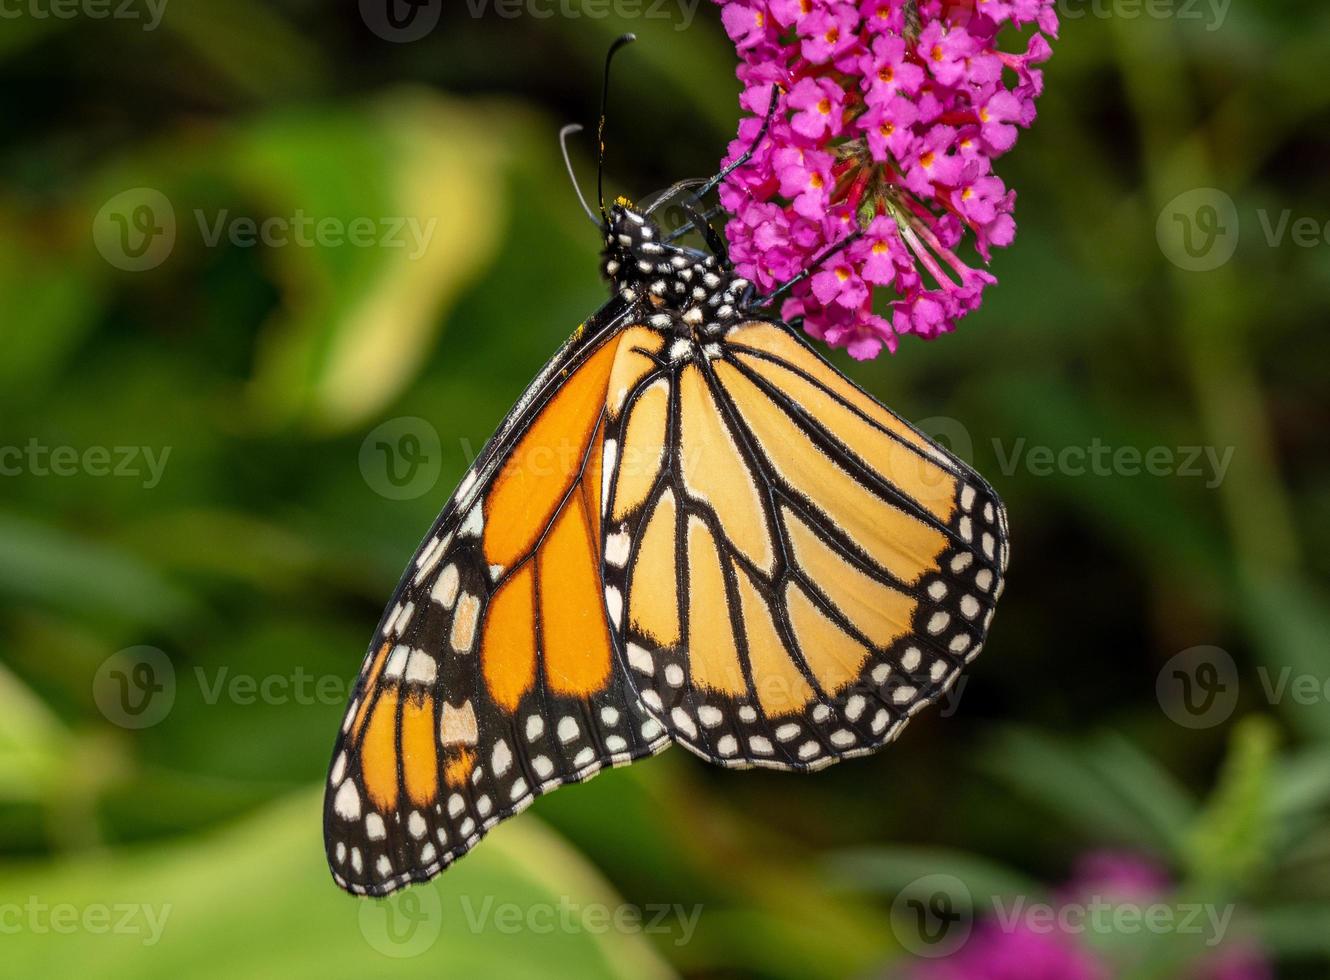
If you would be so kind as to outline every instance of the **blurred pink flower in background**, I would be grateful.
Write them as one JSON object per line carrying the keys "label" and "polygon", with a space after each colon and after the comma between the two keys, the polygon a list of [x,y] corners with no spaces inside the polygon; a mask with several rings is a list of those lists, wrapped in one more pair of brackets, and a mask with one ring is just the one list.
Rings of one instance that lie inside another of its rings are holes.
{"label": "blurred pink flower in background", "polygon": [[[912,964],[905,975],[909,980],[1109,980],[1120,975],[1126,964],[1112,961],[1113,949],[1096,949],[1090,936],[1035,926],[1024,916],[1004,922],[999,918],[983,919],[959,950],[944,958]],[[1162,864],[1137,852],[1102,850],[1087,853],[1076,862],[1071,878],[1053,893],[1053,904],[1061,908],[1099,903],[1145,908],[1180,901],[1172,895],[1175,884]],[[1252,938],[1244,935],[1215,936],[1216,946],[1187,964],[1180,980],[1273,980],[1274,970],[1266,954]]]}
{"label": "blurred pink flower in background", "polygon": [[[766,291],[788,280],[858,228],[866,233],[795,289],[781,310],[785,319],[803,318],[807,332],[864,360],[896,346],[898,334],[911,333],[930,339],[955,328],[956,321],[976,308],[994,277],[957,254],[967,241],[982,262],[1015,238],[1014,194],[993,171],[992,161],[1013,147],[1019,127],[1031,125],[1044,80],[1037,66],[1051,54],[1045,35],[1057,36],[1054,0],[866,0],[858,5],[830,0],[721,0],[723,24],[740,52],[741,107],[747,111],[725,162],[735,161],[753,142],[768,110],[773,83],[782,91],[770,132],[749,163],[732,174],[721,189],[721,201],[732,216],[726,232],[738,271]],[[1030,35],[1015,35],[1025,50],[1013,54],[998,48],[999,32],[1007,24]]]}
{"label": "blurred pink flower in background", "polygon": [[961,949],[944,959],[920,963],[908,974],[909,980],[1110,980],[1111,976],[1107,969],[1073,939],[1054,933],[1036,932],[1023,923],[1017,923],[1013,929],[1003,929],[993,921],[978,926]]}

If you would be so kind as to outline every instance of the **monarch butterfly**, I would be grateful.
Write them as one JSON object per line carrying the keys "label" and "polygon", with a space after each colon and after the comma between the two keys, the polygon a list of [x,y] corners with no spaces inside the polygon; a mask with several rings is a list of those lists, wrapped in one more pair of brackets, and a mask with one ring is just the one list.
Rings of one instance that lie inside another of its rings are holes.
{"label": "monarch butterfly", "polygon": [[997,495],[973,470],[887,409],[821,358],[791,327],[758,311],[767,301],[727,263],[719,238],[704,225],[710,252],[673,243],[646,210],[620,198],[607,211],[601,193],[602,271],[612,284],[612,299],[570,338],[531,383],[469,470],[412,559],[375,632],[334,749],[326,790],[324,839],[336,883],[355,894],[381,895],[434,876],[473,847],[490,828],[550,790],[679,744],[716,765],[809,771],[875,750],[895,738],[911,716],[943,694],[983,645],[1007,560],[1007,519]]}

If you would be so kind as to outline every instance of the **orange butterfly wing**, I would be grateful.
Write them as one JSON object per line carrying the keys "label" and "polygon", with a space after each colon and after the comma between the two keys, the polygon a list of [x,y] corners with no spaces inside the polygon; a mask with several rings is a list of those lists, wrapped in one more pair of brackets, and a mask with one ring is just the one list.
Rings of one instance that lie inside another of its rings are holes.
{"label": "orange butterfly wing", "polygon": [[608,467],[605,582],[610,607],[624,606],[624,623],[616,632],[627,674],[653,716],[684,746],[718,765],[808,770],[875,750],[895,737],[914,713],[941,697],[983,645],[1008,557],[1005,513],[995,493],[978,475],[856,387],[784,325],[754,321],[736,326],[709,345],[675,340],[662,369],[645,377],[627,394],[624,415],[606,431],[625,446],[619,465]]}
{"label": "orange butterfly wing", "polygon": [[667,746],[663,729],[644,711],[616,667],[600,572],[602,467],[607,406],[614,388],[632,384],[618,355],[623,339],[643,340],[614,303],[553,357],[481,455],[418,550],[376,632],[334,751],[325,801],[325,842],[334,879],[357,894],[383,895],[413,881],[427,880],[471,848],[497,822],[520,811],[540,794]]}

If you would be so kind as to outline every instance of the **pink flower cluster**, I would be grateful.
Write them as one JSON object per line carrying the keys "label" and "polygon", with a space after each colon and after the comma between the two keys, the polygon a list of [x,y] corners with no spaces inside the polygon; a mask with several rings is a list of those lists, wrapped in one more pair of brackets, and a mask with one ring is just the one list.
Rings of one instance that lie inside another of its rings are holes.
{"label": "pink flower cluster", "polygon": [[[792,291],[781,312],[787,321],[801,316],[807,332],[864,360],[896,346],[898,333],[931,338],[954,329],[957,320],[979,306],[984,288],[997,280],[956,254],[967,237],[985,264],[993,247],[1012,243],[1014,194],[993,171],[993,160],[1013,147],[1020,127],[1029,127],[1044,80],[1037,66],[1052,54],[1045,35],[1057,36],[1054,0],[763,0],[721,0],[723,24],[740,52],[741,107],[748,112],[726,158],[727,166],[752,145],[768,112],[773,84],[779,87],[777,111],[751,162],[735,171],[721,188],[721,201],[733,217],[726,228],[732,255],[739,272],[766,290],[788,281],[857,229],[863,234]],[[998,32],[1009,24],[1018,30],[1036,24],[1019,55],[998,50]]]}

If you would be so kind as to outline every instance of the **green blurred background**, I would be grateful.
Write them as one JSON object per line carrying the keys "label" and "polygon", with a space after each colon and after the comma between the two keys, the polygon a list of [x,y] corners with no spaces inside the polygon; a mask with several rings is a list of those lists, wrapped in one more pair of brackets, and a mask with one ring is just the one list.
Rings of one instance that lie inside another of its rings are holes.
{"label": "green blurred background", "polygon": [[[481,0],[423,7],[404,34],[386,24],[382,3],[216,0],[53,7],[7,2],[0,27],[0,976],[935,977],[956,943],[1017,901],[1064,903],[1097,861],[1152,878],[1150,903],[1233,913],[1223,937],[1170,927],[1089,929],[1073,937],[1114,978],[1324,977],[1330,953],[1330,495],[1327,308],[1330,10],[1309,0],[1066,2],[1037,123],[998,168],[1018,193],[1019,239],[992,263],[1001,284],[957,334],[845,369],[867,388],[971,459],[1009,503],[1014,562],[990,644],[950,703],[921,717],[890,750],[810,776],[718,771],[679,750],[543,798],[451,871],[389,903],[355,901],[333,887],[322,858],[319,792],[346,690],[399,571],[478,448],[545,358],[603,298],[590,230],[561,168],[555,134],[565,121],[594,122],[600,60],[612,36],[631,28],[642,42],[624,54],[612,106],[610,186],[634,196],[714,169],[737,123],[734,53],[711,3],[643,5],[641,16],[605,16],[598,0],[511,17]],[[328,220],[320,245],[248,241],[245,220]],[[949,978],[1081,976],[1028,970],[951,972]],[[585,142],[576,154],[584,181],[594,171]]]}

